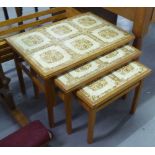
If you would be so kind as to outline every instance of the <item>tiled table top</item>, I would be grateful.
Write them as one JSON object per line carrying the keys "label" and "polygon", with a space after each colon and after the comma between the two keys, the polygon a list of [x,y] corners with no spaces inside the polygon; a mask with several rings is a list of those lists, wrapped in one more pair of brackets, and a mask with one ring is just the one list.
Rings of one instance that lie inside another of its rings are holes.
{"label": "tiled table top", "polygon": [[127,43],[133,39],[133,35],[127,33],[99,17],[91,13],[86,13],[51,24],[38,28],[16,35],[7,38],[8,43],[30,64],[33,69],[37,71],[42,77],[47,78],[54,76],[58,74],[74,67],[92,59],[107,52],[108,51],[116,48]]}
{"label": "tiled table top", "polygon": [[132,62],[125,66],[117,70],[106,76],[104,76],[96,81],[86,86],[78,91],[77,94],[81,99],[83,99],[92,106],[98,106],[98,104],[99,104],[110,97],[111,98],[121,89],[122,89],[125,83],[126,86],[130,84],[128,83],[132,83],[134,84],[137,79],[140,80],[150,73],[150,69],[146,67],[140,63],[135,61],[136,62]]}
{"label": "tiled table top", "polygon": [[110,53],[103,56],[101,56],[92,61],[88,62],[81,66],[77,68],[73,69],[55,79],[56,84],[64,91],[67,92],[69,92],[78,88],[86,84],[86,81],[90,82],[90,78],[93,79],[94,77],[97,78],[97,75],[102,76],[105,74],[107,74],[107,70],[109,72],[115,68],[122,66],[122,64],[125,64],[131,60],[132,60],[138,57],[141,53],[140,51],[133,47],[129,45],[126,45]]}

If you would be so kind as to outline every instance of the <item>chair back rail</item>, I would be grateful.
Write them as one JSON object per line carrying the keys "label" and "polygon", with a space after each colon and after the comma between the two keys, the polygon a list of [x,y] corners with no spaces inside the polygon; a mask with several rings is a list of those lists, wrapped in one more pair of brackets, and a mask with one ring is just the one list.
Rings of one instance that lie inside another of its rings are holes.
{"label": "chair back rail", "polygon": [[[60,20],[70,17],[72,17],[74,15],[79,14],[79,12],[73,8],[68,8],[61,7],[57,8],[51,8],[47,10],[23,16],[22,16],[15,18],[9,19],[5,21],[1,21],[0,24],[0,36],[11,34],[15,32],[20,32],[28,28],[32,28],[40,25],[43,24],[50,22],[54,22]],[[51,16],[41,19],[36,20],[28,23],[23,23],[25,21],[26,21],[38,18],[47,15],[51,15]],[[21,23],[22,21],[22,24],[23,25],[18,25],[18,23]],[[4,29],[4,27],[7,27],[7,29]],[[9,26],[12,25],[11,27]]]}

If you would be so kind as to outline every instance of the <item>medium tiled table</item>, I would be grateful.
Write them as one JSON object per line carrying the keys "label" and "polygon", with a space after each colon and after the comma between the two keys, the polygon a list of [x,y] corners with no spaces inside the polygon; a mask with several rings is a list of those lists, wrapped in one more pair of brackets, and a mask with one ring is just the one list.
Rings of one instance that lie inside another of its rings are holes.
{"label": "medium tiled table", "polygon": [[[50,126],[54,125],[53,107],[55,104],[55,98],[54,81],[55,77],[68,70],[80,65],[93,59],[99,56],[106,54],[119,47],[128,43],[135,38],[134,36],[122,30],[111,24],[99,17],[91,13],[87,13],[79,15],[57,22],[50,24],[16,35],[10,37],[6,39],[10,46],[15,50],[15,54],[23,58],[27,62],[31,69],[31,70],[24,69],[31,77],[35,84],[38,84],[45,94],[47,102],[48,116]],[[39,79],[42,79],[43,83],[40,83]]]}

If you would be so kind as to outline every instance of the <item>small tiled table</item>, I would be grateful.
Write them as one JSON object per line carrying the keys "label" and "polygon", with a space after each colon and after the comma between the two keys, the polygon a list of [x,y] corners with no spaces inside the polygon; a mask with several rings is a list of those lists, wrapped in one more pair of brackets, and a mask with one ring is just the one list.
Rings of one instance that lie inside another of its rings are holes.
{"label": "small tiled table", "polygon": [[[91,13],[86,13],[54,23],[50,24],[10,37],[6,39],[7,41],[15,51],[15,55],[18,55],[24,59],[30,66],[31,70],[22,69],[30,75],[34,83],[40,86],[40,87],[45,93],[47,101],[48,116],[49,120],[50,126],[54,126],[53,106],[55,103],[55,96],[54,85],[53,81],[55,77],[64,72],[74,67],[78,66],[95,58],[98,56],[103,55],[119,47],[128,43],[135,38],[134,36],[120,29],[99,17]],[[43,84],[38,79],[42,78]]]}
{"label": "small tiled table", "polygon": [[89,115],[88,120],[88,135],[87,139],[88,143],[92,143],[93,141],[93,133],[96,116],[96,114],[98,111],[103,109],[117,99],[121,97],[125,94],[129,92],[133,89],[135,89],[134,95],[132,103],[132,107],[130,112],[133,113],[135,112],[142,85],[142,80],[143,82],[144,78],[150,74],[151,70],[140,63],[136,61],[134,61],[130,63],[107,75],[102,77],[79,90],[78,90],[76,94],[80,101],[80,102],[84,108],[88,111]]}

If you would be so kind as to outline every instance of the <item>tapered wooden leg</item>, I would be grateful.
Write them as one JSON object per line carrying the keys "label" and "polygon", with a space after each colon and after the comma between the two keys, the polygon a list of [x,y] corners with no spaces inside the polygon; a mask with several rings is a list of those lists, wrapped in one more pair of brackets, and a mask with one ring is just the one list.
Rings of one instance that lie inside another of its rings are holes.
{"label": "tapered wooden leg", "polygon": [[[39,94],[39,89],[33,81],[32,80],[33,85],[34,93],[35,98],[38,98]],[[33,76],[37,76],[35,72],[31,67],[30,69],[31,73]]]}
{"label": "tapered wooden leg", "polygon": [[130,109],[130,114],[134,114],[135,113],[138,102],[141,92],[142,85],[142,81],[140,81],[140,83],[135,89],[134,97],[132,102],[131,111]]}
{"label": "tapered wooden leg", "polygon": [[96,111],[92,110],[89,111],[88,122],[88,130],[87,141],[90,145],[93,141],[94,128],[96,117]]}
{"label": "tapered wooden leg", "polygon": [[49,80],[45,80],[44,85],[45,83],[45,95],[47,104],[48,118],[50,127],[54,127],[54,107],[56,100],[54,85],[53,80],[47,79]]}
{"label": "tapered wooden leg", "polygon": [[18,61],[18,55],[15,55],[15,59],[13,60],[15,60],[15,64],[17,72],[19,82],[20,86],[20,87],[22,94],[25,94],[26,93],[24,80],[23,75],[23,74],[22,70]]}
{"label": "tapered wooden leg", "polygon": [[64,97],[65,113],[66,117],[66,129],[68,134],[71,134],[72,132],[72,113],[71,98],[71,94],[65,94]]}

